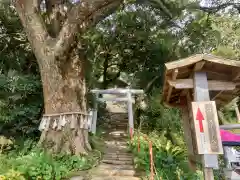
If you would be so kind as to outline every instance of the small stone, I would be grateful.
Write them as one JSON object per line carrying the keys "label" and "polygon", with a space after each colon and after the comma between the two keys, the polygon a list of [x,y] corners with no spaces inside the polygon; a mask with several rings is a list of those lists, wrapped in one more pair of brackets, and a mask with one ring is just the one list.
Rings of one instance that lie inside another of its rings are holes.
{"label": "small stone", "polygon": [[80,176],[74,176],[76,177],[71,177],[70,180],[84,180],[84,177]]}

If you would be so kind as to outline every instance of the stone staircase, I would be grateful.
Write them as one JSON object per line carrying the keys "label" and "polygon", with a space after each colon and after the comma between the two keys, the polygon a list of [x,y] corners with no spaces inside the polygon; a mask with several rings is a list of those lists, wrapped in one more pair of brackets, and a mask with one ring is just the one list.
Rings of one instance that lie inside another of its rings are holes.
{"label": "stone staircase", "polygon": [[92,169],[88,173],[87,177],[74,177],[70,180],[141,180],[136,176],[140,175],[135,171],[133,162],[133,158],[132,154],[128,150],[127,146],[128,132],[128,116],[126,107],[126,103],[121,103],[107,102],[107,108],[109,113],[108,118],[103,124],[104,131],[103,135],[105,143],[105,148],[102,160],[98,166]]}
{"label": "stone staircase", "polygon": [[128,126],[128,120],[127,113],[122,112],[118,112],[110,113],[110,120],[105,122],[105,129],[106,131],[104,135],[105,142],[106,146],[102,161],[99,166],[92,170],[92,180],[139,180],[138,175],[134,168],[133,162],[133,158],[132,153],[128,152],[127,145],[127,140],[128,136],[127,132]]}

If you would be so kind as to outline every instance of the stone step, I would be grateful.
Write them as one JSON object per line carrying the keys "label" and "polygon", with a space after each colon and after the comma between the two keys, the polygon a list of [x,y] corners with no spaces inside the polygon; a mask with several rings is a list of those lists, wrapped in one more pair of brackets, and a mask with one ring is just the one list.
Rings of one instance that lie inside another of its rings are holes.
{"label": "stone step", "polygon": [[106,144],[110,144],[121,145],[126,145],[129,144],[125,141],[121,141],[111,140],[106,140],[104,141]]}
{"label": "stone step", "polygon": [[128,130],[128,128],[126,127],[109,127],[109,131],[111,132],[112,131],[124,131],[126,134]]}
{"label": "stone step", "polygon": [[111,124],[112,123],[126,124],[128,124],[128,119],[112,119],[108,121],[107,122]]}
{"label": "stone step", "polygon": [[111,152],[106,152],[105,155],[110,155],[108,156],[116,157],[117,155],[117,157],[121,156],[125,156],[126,157],[127,156],[132,157],[132,154],[128,152],[113,152],[109,151]]}
{"label": "stone step", "polygon": [[135,170],[128,170],[120,169],[116,169],[110,168],[112,169],[99,168],[98,170],[93,173],[96,174],[100,175],[115,176],[134,176],[136,174]]}
{"label": "stone step", "polygon": [[129,153],[129,149],[125,148],[120,149],[118,148],[111,147],[107,147],[109,153],[115,153],[113,152],[120,154],[125,153]]}
{"label": "stone step", "polygon": [[127,145],[113,144],[106,144],[106,147],[110,147],[111,148],[112,147],[122,149],[123,148],[127,148]]}
{"label": "stone step", "polygon": [[128,129],[128,125],[126,124],[107,124],[107,126],[106,124],[107,128],[112,129],[113,128],[117,128],[127,130]]}
{"label": "stone step", "polygon": [[114,113],[116,112],[112,113],[110,112],[107,114],[111,117],[125,118],[128,118],[128,113],[122,113],[118,112],[120,113]]}
{"label": "stone step", "polygon": [[117,151],[120,150],[120,151],[124,149],[128,149],[128,146],[127,145],[123,145],[109,144],[104,144],[106,145],[106,149],[107,148],[113,149]]}
{"label": "stone step", "polygon": [[127,127],[110,127],[108,128],[114,131],[126,131],[127,133]]}
{"label": "stone step", "polygon": [[103,156],[103,159],[109,159],[120,160],[124,161],[122,160],[133,160],[133,157],[131,156],[114,156],[106,154],[106,155]]}
{"label": "stone step", "polygon": [[114,135],[110,135],[114,138],[125,138],[129,136],[126,134],[112,134]]}
{"label": "stone step", "polygon": [[109,147],[108,151],[104,153],[105,155],[120,156],[124,156],[125,154],[125,156],[129,155],[130,157],[131,153],[130,154],[129,149],[125,148],[119,149],[120,148]]}
{"label": "stone step", "polygon": [[104,155],[103,158],[104,159],[109,160],[113,160],[126,161],[133,161],[133,158],[131,157],[125,157],[127,156],[123,157],[125,156],[120,157],[122,156],[118,157],[119,156],[113,157],[108,155]]}
{"label": "stone step", "polygon": [[104,125],[106,126],[104,127],[111,128],[111,127],[114,128],[127,128],[128,130],[128,124],[126,123],[109,123]]}
{"label": "stone step", "polygon": [[107,164],[103,164],[103,163],[99,165],[98,168],[105,169],[114,169],[129,170],[134,170],[134,169],[133,165],[119,165]]}
{"label": "stone step", "polygon": [[111,134],[117,134],[121,133],[125,134],[127,132],[123,130],[115,131],[114,131],[110,129],[108,132],[111,132]]}
{"label": "stone step", "polygon": [[128,176],[94,176],[90,179],[95,180],[140,180],[140,178]]}
{"label": "stone step", "polygon": [[117,140],[117,138],[123,139],[124,137],[125,139],[129,136],[126,134],[121,134],[123,133],[118,134],[114,133],[115,134],[111,134],[111,132],[107,134],[104,135],[107,136],[111,135],[111,139],[113,139]]}
{"label": "stone step", "polygon": [[127,141],[128,139],[128,137],[112,137],[114,136],[109,137],[109,135],[105,134],[104,136],[105,140],[109,140],[110,142],[110,140],[121,141]]}
{"label": "stone step", "polygon": [[126,131],[112,131],[108,133],[112,136],[127,136],[127,135]]}
{"label": "stone step", "polygon": [[121,131],[119,130],[127,132],[128,128],[127,126],[118,126],[112,125],[108,125],[107,129],[108,127],[108,130],[114,131],[113,130],[117,131],[115,130]]}
{"label": "stone step", "polygon": [[109,125],[114,126],[119,126],[120,127],[125,126],[123,127],[128,126],[128,122],[108,122],[104,124],[107,125],[111,126]]}
{"label": "stone step", "polygon": [[128,121],[128,117],[122,117],[114,116],[110,116],[108,120],[106,121],[126,121],[127,122]]}
{"label": "stone step", "polygon": [[129,161],[125,161],[113,160],[107,160],[103,159],[102,162],[106,164],[122,165],[132,165],[133,164],[133,160]]}
{"label": "stone step", "polygon": [[116,119],[128,119],[128,114],[120,114],[122,115],[118,114],[108,114],[108,117]]}
{"label": "stone step", "polygon": [[127,139],[128,135],[127,133],[117,133],[113,132],[115,133],[109,132],[104,135],[107,137],[111,136],[111,140],[119,140],[115,138],[117,138],[117,137],[121,139],[122,141],[122,137],[123,138]]}
{"label": "stone step", "polygon": [[114,115],[112,114],[107,116],[110,118],[107,120],[126,120],[127,121],[128,120],[128,116],[124,116]]}

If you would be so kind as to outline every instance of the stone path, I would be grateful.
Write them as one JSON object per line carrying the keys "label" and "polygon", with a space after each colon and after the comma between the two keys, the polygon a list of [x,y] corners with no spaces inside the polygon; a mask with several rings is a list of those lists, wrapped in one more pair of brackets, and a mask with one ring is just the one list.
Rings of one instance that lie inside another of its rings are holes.
{"label": "stone path", "polygon": [[114,113],[110,114],[110,121],[105,123],[106,131],[104,135],[105,142],[106,146],[104,156],[103,154],[103,159],[99,166],[92,170],[92,180],[129,180],[137,180],[141,179],[137,177],[136,178],[137,174],[134,168],[133,162],[133,158],[132,153],[128,152],[127,143],[127,132],[128,118],[126,113]]}
{"label": "stone path", "polygon": [[70,180],[141,180],[137,177],[138,175],[134,169],[133,158],[132,154],[128,151],[127,144],[128,134],[127,136],[128,122],[128,115],[126,112],[126,103],[116,103],[108,102],[107,107],[109,114],[109,119],[105,121],[103,126],[105,130],[103,135],[105,142],[105,149],[101,163],[96,167],[90,170],[86,178],[80,177],[74,177]]}

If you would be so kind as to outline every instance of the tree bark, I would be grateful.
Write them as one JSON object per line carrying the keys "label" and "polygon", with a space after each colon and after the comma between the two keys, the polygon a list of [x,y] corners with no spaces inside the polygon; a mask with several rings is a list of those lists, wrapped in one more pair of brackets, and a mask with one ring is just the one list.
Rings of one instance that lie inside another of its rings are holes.
{"label": "tree bark", "polygon": [[52,23],[53,31],[48,31],[47,27],[41,15],[39,2],[40,4],[41,0],[15,0],[13,3],[24,27],[29,41],[38,63],[40,71],[43,88],[45,114],[42,119],[39,128],[42,132],[39,143],[44,147],[49,150],[56,153],[61,152],[71,154],[87,153],[91,148],[88,142],[88,133],[86,93],[86,86],[84,70],[85,62],[84,52],[77,46],[81,43],[77,41],[76,35],[85,31],[91,26],[95,24],[100,20],[108,15],[111,11],[116,9],[121,4],[122,0],[84,0],[80,1],[69,10],[65,21],[60,30],[55,17]]}
{"label": "tree bark", "polygon": [[[88,117],[87,113],[86,92],[86,85],[84,73],[84,64],[85,60],[83,56],[78,56],[76,48],[69,56],[70,58],[63,63],[56,63],[56,61],[51,61],[54,63],[46,64],[41,70],[41,75],[43,87],[44,101],[45,111],[45,115],[42,120],[42,126],[39,128],[43,131],[39,143],[43,145],[47,149],[51,149],[55,152],[63,152],[73,154],[85,153],[89,150],[92,150],[88,142],[88,122],[87,124]],[[48,62],[51,62],[50,58]]]}

